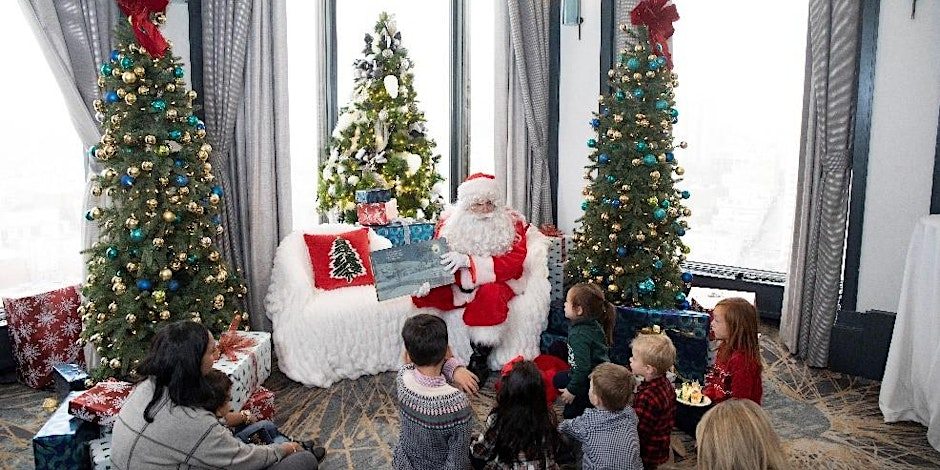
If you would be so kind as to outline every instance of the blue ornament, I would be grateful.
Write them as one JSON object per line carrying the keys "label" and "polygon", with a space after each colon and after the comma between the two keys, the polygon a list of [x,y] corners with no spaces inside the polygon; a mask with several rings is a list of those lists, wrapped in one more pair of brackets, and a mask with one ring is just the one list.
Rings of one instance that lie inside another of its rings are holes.
{"label": "blue ornament", "polygon": [[670,108],[669,111],[669,115],[674,118],[676,118],[679,114],[678,110],[675,108]]}
{"label": "blue ornament", "polygon": [[223,197],[224,195],[224,191],[222,187],[217,185],[211,188],[211,193],[216,195],[219,197]]}
{"label": "blue ornament", "polygon": [[691,306],[690,302],[688,300],[684,300],[680,302],[677,305],[680,310],[688,310]]}
{"label": "blue ornament", "polygon": [[133,59],[130,57],[123,57],[120,61],[120,63],[121,67],[125,69],[129,69],[133,67],[134,63]]}
{"label": "blue ornament", "polygon": [[150,280],[146,279],[137,279],[136,284],[137,288],[142,291],[148,291],[152,289],[152,283]]}
{"label": "blue ornament", "polygon": [[685,283],[691,283],[693,279],[693,275],[689,272],[683,272],[681,275],[681,280]]}
{"label": "blue ornament", "polygon": [[119,252],[118,252],[117,248],[116,248],[112,246],[107,248],[105,253],[108,258],[110,259],[114,259],[118,256]]}
{"label": "blue ornament", "polygon": [[185,165],[185,161],[181,159],[177,158],[178,159],[174,159],[174,166],[178,168],[183,168]]}
{"label": "blue ornament", "polygon": [[588,201],[582,201],[581,205],[581,209],[586,211],[588,209],[589,205]]}
{"label": "blue ornament", "polygon": [[668,152],[665,154],[666,160],[666,162],[673,162],[675,158],[673,153],[672,152]]}
{"label": "blue ornament", "polygon": [[598,156],[598,162],[601,164],[607,164],[609,161],[609,156],[605,153],[603,153]]}
{"label": "blue ornament", "polygon": [[182,136],[182,132],[179,130],[175,129],[168,131],[168,135],[170,139],[175,140],[179,140]]}
{"label": "blue ornament", "polygon": [[103,76],[108,76],[112,74],[113,69],[111,65],[112,64],[105,63],[100,66],[100,71]]}
{"label": "blue ornament", "polygon": [[634,71],[638,70],[640,67],[640,61],[637,57],[632,57],[627,60],[626,65],[629,70]]}
{"label": "blue ornament", "polygon": [[90,158],[94,158],[95,157],[95,153],[97,149],[97,145],[93,145],[88,149],[87,154]]}
{"label": "blue ornament", "polygon": [[184,70],[180,67],[175,67],[173,73],[175,78],[183,78],[184,76]]}
{"label": "blue ornament", "polygon": [[211,218],[211,222],[214,224],[218,225],[221,224],[222,220],[220,215],[218,214],[214,214]]}
{"label": "blue ornament", "polygon": [[195,115],[191,115],[187,117],[187,123],[192,126],[196,126],[199,122],[199,118]]}
{"label": "blue ornament", "polygon": [[609,113],[609,109],[606,107],[601,107],[600,114],[601,116],[606,117]]}
{"label": "blue ornament", "polygon": [[680,291],[675,294],[675,298],[677,302],[680,302],[686,300],[686,295],[685,293]]}
{"label": "blue ornament", "polygon": [[590,125],[594,128],[598,128],[600,124],[600,120],[596,118],[595,118],[590,121]]}
{"label": "blue ornament", "polygon": [[184,175],[179,175],[179,174],[174,176],[174,184],[179,187],[183,187],[187,185],[189,181],[188,177]]}
{"label": "blue ornament", "polygon": [[689,199],[691,195],[689,191],[685,190],[683,190],[680,194],[681,198],[685,199]]}
{"label": "blue ornament", "polygon": [[668,102],[665,100],[657,100],[655,103],[655,108],[658,110],[664,110],[668,108],[669,106]]}
{"label": "blue ornament", "polygon": [[205,125],[204,123],[200,121],[195,125],[196,129],[200,130],[205,129]]}
{"label": "blue ornament", "polygon": [[672,124],[676,124],[678,123],[678,119],[676,118],[672,118],[671,122]]}
{"label": "blue ornament", "polygon": [[[666,64],[666,60],[665,57],[659,56],[661,57],[657,57],[656,62],[661,66]],[[660,53],[661,51],[661,45],[658,44],[656,45],[660,47]]]}
{"label": "blue ornament", "polygon": [[117,50],[112,50],[110,54],[110,60],[113,61],[118,61],[120,57],[120,52]]}
{"label": "blue ornament", "polygon": [[609,183],[613,183],[616,181],[616,177],[613,175],[608,175],[607,178],[606,178]]}
{"label": "blue ornament", "polygon": [[619,54],[618,57],[619,61],[622,65],[624,63],[628,60],[628,56],[625,54]]}
{"label": "blue ornament", "polygon": [[654,261],[652,265],[654,268],[658,270],[663,268],[663,262],[660,260],[658,259]]}
{"label": "blue ornament", "polygon": [[129,188],[133,186],[135,182],[135,179],[129,175],[123,175],[120,179],[120,184],[125,188]]}
{"label": "blue ornament", "polygon": [[160,98],[156,98],[151,104],[151,107],[156,111],[162,111],[166,109],[166,101]]}
{"label": "blue ornament", "polygon": [[628,253],[628,251],[626,247],[625,246],[621,246],[617,248],[616,252],[618,257],[626,257]]}
{"label": "blue ornament", "polygon": [[609,203],[612,207],[617,208],[621,207],[621,203],[619,199],[611,199]]}
{"label": "blue ornament", "polygon": [[641,88],[635,88],[632,92],[633,96],[638,99],[642,99],[645,95],[645,91]]}
{"label": "blue ornament", "polygon": [[618,90],[615,94],[615,96],[616,100],[621,102],[625,100],[626,96],[626,95],[623,90]]}
{"label": "blue ornament", "polygon": [[171,279],[167,284],[168,290],[172,292],[176,292],[179,288],[180,287],[180,283],[179,281],[175,279]]}
{"label": "blue ornament", "polygon": [[94,216],[93,216],[91,211],[89,210],[88,212],[87,210],[84,216],[86,220],[90,221],[94,220]]}
{"label": "blue ornament", "polygon": [[592,276],[596,276],[601,275],[601,271],[599,267],[595,266],[593,266],[590,268],[590,272]]}
{"label": "blue ornament", "polygon": [[638,291],[642,294],[648,294],[653,292],[656,287],[655,282],[651,278],[647,278],[647,279],[638,283]]}
{"label": "blue ornament", "polygon": [[647,65],[650,70],[656,70],[660,67],[660,63],[657,60],[653,59],[655,60],[650,60]]}
{"label": "blue ornament", "polygon": [[143,230],[139,228],[135,228],[130,231],[130,239],[135,242],[139,242],[143,240],[144,236],[144,234]]}
{"label": "blue ornament", "polygon": [[653,213],[653,215],[654,219],[659,220],[663,220],[666,216],[666,212],[665,210],[661,208],[657,208]]}
{"label": "blue ornament", "polygon": [[668,199],[664,199],[660,204],[663,208],[667,209],[671,206],[671,202]]}
{"label": "blue ornament", "polygon": [[637,141],[634,146],[636,150],[640,152],[644,152],[648,148],[648,144],[644,141]]}
{"label": "blue ornament", "polygon": [[643,163],[647,166],[651,166],[655,165],[657,161],[655,156],[651,154],[646,154],[643,158]]}
{"label": "blue ornament", "polygon": [[592,138],[589,138],[587,142],[587,146],[592,148],[596,147],[597,143],[596,139]]}
{"label": "blue ornament", "polygon": [[683,227],[679,226],[681,227],[677,227],[675,231],[678,236],[680,236],[680,237],[685,235],[686,231]]}
{"label": "blue ornament", "polygon": [[110,104],[116,103],[119,99],[119,98],[116,92],[112,90],[105,93],[105,101]]}

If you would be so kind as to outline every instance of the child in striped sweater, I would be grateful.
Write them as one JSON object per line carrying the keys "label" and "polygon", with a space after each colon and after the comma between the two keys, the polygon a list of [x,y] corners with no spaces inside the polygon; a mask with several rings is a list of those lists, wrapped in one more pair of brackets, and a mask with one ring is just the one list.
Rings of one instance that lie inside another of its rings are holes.
{"label": "child in striped sweater", "polygon": [[463,470],[470,468],[469,451],[472,413],[467,393],[476,393],[478,384],[476,377],[457,361],[450,353],[446,323],[439,317],[427,314],[419,314],[405,321],[402,332],[405,349],[404,363],[397,377],[397,391],[401,425],[399,442],[394,451],[393,466],[399,470],[419,470],[437,468]]}

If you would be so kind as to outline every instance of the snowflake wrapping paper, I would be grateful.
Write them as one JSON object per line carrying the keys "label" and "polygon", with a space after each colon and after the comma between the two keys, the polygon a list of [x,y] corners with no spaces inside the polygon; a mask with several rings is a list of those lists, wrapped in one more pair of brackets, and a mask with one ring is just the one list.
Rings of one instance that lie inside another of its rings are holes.
{"label": "snowflake wrapping paper", "polygon": [[269,376],[271,371],[271,333],[254,331],[250,332],[239,331],[237,334],[250,337],[255,340],[255,345],[242,351],[238,352],[234,362],[224,355],[213,364],[214,368],[226,374],[232,382],[231,394],[231,406],[234,411],[239,411],[254,391],[258,389]]}
{"label": "snowflake wrapping paper", "polygon": [[276,409],[274,402],[275,396],[273,392],[262,386],[253,392],[243,406],[242,409],[250,411],[258,420],[273,420]]}
{"label": "snowflake wrapping paper", "polygon": [[28,386],[37,389],[45,389],[53,383],[53,365],[60,363],[71,363],[84,364],[84,355],[78,341],[82,326],[78,309],[80,302],[77,286],[71,286],[31,296],[4,299],[4,307],[6,311],[10,335],[19,379]]}
{"label": "snowflake wrapping paper", "polygon": [[68,410],[70,414],[83,420],[101,425],[106,428],[112,427],[117,415],[132,392],[134,385],[128,382],[119,381],[114,379],[110,379],[98,383],[90,389],[69,400]]}
{"label": "snowflake wrapping paper", "polygon": [[387,202],[367,203],[361,203],[357,204],[357,208],[358,222],[362,225],[386,225],[398,217],[397,201],[394,198]]}
{"label": "snowflake wrapping paper", "polygon": [[[88,468],[88,451],[86,443],[98,437],[99,429],[96,425],[71,416],[68,411],[69,400],[64,400],[53,414],[32,439],[35,468],[41,470],[79,469]],[[66,398],[73,398],[83,392],[73,392]]]}

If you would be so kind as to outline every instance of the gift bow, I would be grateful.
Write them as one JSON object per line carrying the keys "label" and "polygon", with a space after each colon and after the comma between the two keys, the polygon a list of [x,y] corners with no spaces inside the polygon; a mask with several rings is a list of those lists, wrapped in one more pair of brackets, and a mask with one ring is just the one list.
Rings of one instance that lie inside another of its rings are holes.
{"label": "gift bow", "polygon": [[552,224],[547,223],[543,224],[539,227],[540,232],[544,235],[550,237],[561,237],[562,233],[556,226]]}
{"label": "gift bow", "polygon": [[516,363],[520,363],[526,361],[522,355],[519,355],[507,362],[502,368],[500,372],[500,377],[507,377],[511,372]]}
{"label": "gift bow", "polygon": [[227,331],[222,333],[219,340],[218,345],[220,353],[224,355],[231,361],[237,361],[237,353],[245,351],[255,346],[256,342],[253,338],[239,335],[237,332],[241,319],[241,315],[236,314]]}
{"label": "gift bow", "polygon": [[116,0],[119,6],[124,14],[128,16],[137,41],[152,57],[162,57],[165,53],[169,46],[166,40],[160,32],[158,27],[150,20],[151,13],[164,12],[170,0]]}
{"label": "gift bow", "polygon": [[631,22],[635,25],[641,25],[646,26],[649,32],[649,41],[654,53],[657,49],[655,45],[659,44],[662,48],[662,53],[666,60],[668,68],[672,68],[671,55],[668,45],[668,40],[674,33],[673,22],[680,19],[675,5],[669,4],[669,0],[642,0],[631,12]]}

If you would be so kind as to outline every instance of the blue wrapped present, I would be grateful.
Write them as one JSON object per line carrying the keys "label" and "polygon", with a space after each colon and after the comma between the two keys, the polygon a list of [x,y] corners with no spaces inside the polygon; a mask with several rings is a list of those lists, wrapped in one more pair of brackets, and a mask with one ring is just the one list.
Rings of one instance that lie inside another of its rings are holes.
{"label": "blue wrapped present", "polygon": [[59,400],[63,400],[72,391],[79,391],[86,390],[85,381],[90,377],[79,365],[68,363],[58,363],[53,366],[53,376],[57,398]]}
{"label": "blue wrapped present", "polygon": [[70,415],[68,411],[68,404],[71,399],[81,394],[81,392],[71,392],[61,403],[54,413],[33,438],[33,446],[35,466],[36,470],[85,469],[89,468],[88,442],[99,437],[99,426]]}
{"label": "blue wrapped present", "polygon": [[570,322],[565,316],[564,307],[565,299],[557,299],[551,301],[549,310],[548,325],[546,331],[549,332],[567,337]]}
{"label": "blue wrapped present", "polygon": [[677,349],[676,372],[685,379],[704,381],[708,357],[708,335],[710,327],[710,316],[706,313],[669,309],[650,309],[639,307],[617,307],[617,315],[614,333],[614,342],[610,351],[611,360],[616,363],[627,364],[631,355],[631,341],[645,327],[659,325],[669,335]]}
{"label": "blue wrapped present", "polygon": [[392,194],[390,189],[374,188],[375,189],[359,190],[355,191],[355,203],[376,203],[387,202],[391,200]]}
{"label": "blue wrapped present", "polygon": [[434,235],[435,224],[431,223],[411,223],[403,221],[396,221],[388,225],[369,227],[378,234],[390,240],[394,246],[400,246],[416,242],[426,241],[432,239]]}

